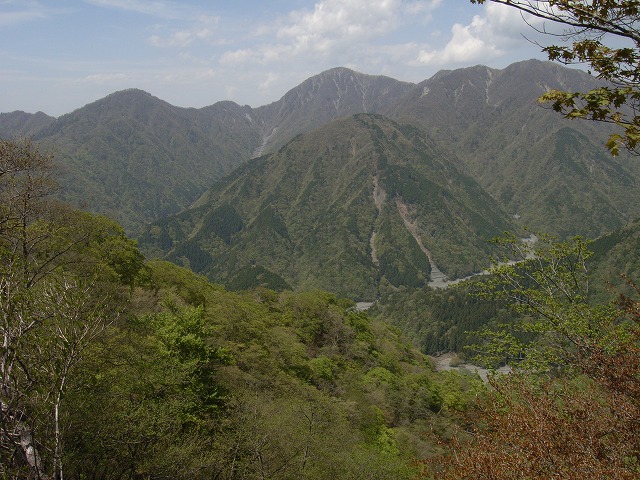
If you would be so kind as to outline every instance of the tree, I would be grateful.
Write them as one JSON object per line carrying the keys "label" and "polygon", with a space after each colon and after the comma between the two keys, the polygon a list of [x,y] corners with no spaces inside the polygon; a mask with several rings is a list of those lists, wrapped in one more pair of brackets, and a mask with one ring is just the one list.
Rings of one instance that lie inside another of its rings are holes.
{"label": "tree", "polygon": [[486,281],[478,282],[472,290],[475,295],[510,306],[518,316],[516,321],[502,325],[499,331],[485,329],[480,333],[487,341],[485,345],[475,346],[482,352],[481,361],[494,367],[503,362],[514,366],[522,362],[522,369],[531,372],[548,372],[559,366],[579,371],[584,369],[590,358],[604,346],[615,343],[623,336],[627,326],[619,321],[619,313],[613,304],[595,304],[590,301],[590,282],[587,265],[591,254],[587,242],[578,237],[559,243],[551,236],[539,235],[536,245],[521,242],[513,233],[494,240],[506,251],[502,262],[491,269],[492,277]]}
{"label": "tree", "polygon": [[62,454],[60,410],[70,374],[86,347],[117,314],[112,278],[115,274],[129,281],[132,276],[131,265],[139,269],[141,262],[130,250],[134,247],[112,223],[72,209],[51,199],[50,195],[56,187],[52,177],[52,157],[27,140],[8,141],[2,140],[0,144],[0,338],[0,475],[43,479],[52,477],[62,479]]}
{"label": "tree", "polygon": [[[562,34],[551,33],[544,27],[535,29],[570,43],[543,47],[550,60],[568,64],[586,64],[591,72],[608,84],[586,92],[565,92],[554,90],[547,92],[540,98],[541,102],[549,102],[554,110],[560,112],[567,118],[584,118],[614,124],[622,128],[623,134],[613,133],[606,144],[612,155],[617,155],[621,145],[637,155],[640,150],[640,0],[488,0],[496,3],[513,7],[528,15],[560,24],[566,27]],[[469,0],[473,3],[482,4],[487,0]]]}
{"label": "tree", "polygon": [[116,479],[159,478],[215,478],[219,458],[216,450],[225,406],[224,392],[214,379],[216,368],[230,360],[225,350],[211,346],[210,327],[203,306],[179,306],[171,301],[166,301],[161,312],[136,317],[132,315],[108,329],[108,333],[88,347],[92,351],[75,373],[75,388],[69,391],[69,406],[65,418],[73,427],[66,434],[66,468],[72,478]]}
{"label": "tree", "polygon": [[491,379],[493,389],[471,414],[470,440],[466,442],[454,441],[451,446],[454,456],[448,456],[435,463],[439,479],[481,478],[504,479],[531,478],[603,478],[626,479],[638,478],[640,471],[640,440],[637,435],[637,426],[640,419],[640,301],[621,295],[617,304],[599,305],[590,303],[587,269],[589,254],[586,243],[579,238],[557,244],[547,237],[548,244],[531,255],[530,246],[523,245],[512,235],[499,240],[509,251],[509,258],[516,258],[521,261],[493,268],[494,279],[479,284],[479,294],[507,303],[523,317],[498,332],[484,332],[487,342],[478,348],[489,362],[507,361],[515,367],[516,373]]}

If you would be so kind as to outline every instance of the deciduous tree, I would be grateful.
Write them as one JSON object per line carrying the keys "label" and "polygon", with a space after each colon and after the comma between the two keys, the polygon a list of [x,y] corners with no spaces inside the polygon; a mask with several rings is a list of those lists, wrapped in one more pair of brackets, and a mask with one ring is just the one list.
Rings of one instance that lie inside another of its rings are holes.
{"label": "deciduous tree", "polygon": [[455,455],[446,457],[434,468],[440,479],[479,478],[506,479],[527,478],[562,478],[571,479],[594,478],[631,479],[640,475],[640,442],[637,435],[637,427],[640,420],[640,300],[622,296],[617,305],[592,305],[589,300],[586,266],[589,253],[584,242],[579,239],[562,243],[551,243],[534,256],[511,235],[500,241],[511,251],[510,259],[519,254],[521,263],[500,266],[494,269],[494,279],[481,285],[480,294],[509,303],[523,318],[486,337],[489,341],[479,348],[490,362],[509,361],[518,373],[492,379],[493,390],[471,415],[470,441],[466,442],[455,441],[450,446]]}
{"label": "deciduous tree", "polygon": [[[100,244],[110,241],[123,246],[125,252],[130,244],[121,232],[108,221],[102,222],[87,214],[76,211],[51,199],[50,195],[56,187],[52,177],[52,157],[27,140],[9,141],[1,140],[0,145],[0,338],[0,475],[23,475],[30,478],[62,478],[62,453],[60,411],[70,372],[78,361],[85,347],[118,313],[112,301],[113,290],[105,287],[106,270],[118,272],[121,263],[136,263],[129,259],[120,261],[115,249],[109,249],[113,258],[107,257]],[[127,278],[131,275],[128,269],[123,269]]]}

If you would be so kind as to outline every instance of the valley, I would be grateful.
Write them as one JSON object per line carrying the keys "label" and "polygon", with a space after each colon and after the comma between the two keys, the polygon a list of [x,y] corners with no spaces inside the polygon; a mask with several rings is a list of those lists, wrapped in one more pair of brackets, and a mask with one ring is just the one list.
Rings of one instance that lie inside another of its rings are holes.
{"label": "valley", "polygon": [[296,288],[325,288],[358,300],[377,298],[382,280],[392,285],[444,287],[488,268],[493,251],[488,240],[502,232],[526,228],[567,238],[573,235],[595,237],[621,227],[640,214],[640,167],[624,155],[612,160],[603,150],[607,132],[585,122],[569,122],[535,104],[537,96],[551,88],[585,89],[598,83],[589,75],[531,59],[498,71],[480,66],[441,73],[416,85],[380,76],[369,76],[343,68],[328,70],[303,82],[272,104],[254,108],[223,101],[201,109],[180,109],[135,88],[115,93],[60,118],[16,112],[0,115],[0,132],[5,137],[28,134],[54,152],[60,164],[61,198],[118,220],[148,255],[167,258],[227,285],[256,284],[250,272]]}
{"label": "valley", "polygon": [[498,71],[479,66],[441,73],[415,85],[380,76],[370,76],[342,68],[329,70],[307,80],[272,104],[254,108],[223,101],[201,109],[178,108],[137,89],[120,91],[59,118],[21,112],[4,113],[0,117],[0,133],[5,139],[15,135],[28,135],[52,149],[61,166],[62,198],[117,219],[131,235],[140,236],[145,225],[189,207],[214,184],[237,167],[263,154],[273,155],[297,135],[311,132],[343,117],[362,113],[382,115],[402,125],[409,125],[428,135],[433,147],[498,202],[504,211],[520,215],[520,223],[532,229],[567,236],[578,234],[594,237],[619,227],[634,218],[640,210],[636,187],[639,168],[623,154],[612,160],[602,148],[609,131],[586,122],[570,122],[535,104],[538,96],[550,88],[586,89],[598,83],[592,76],[545,62],[527,60]]}

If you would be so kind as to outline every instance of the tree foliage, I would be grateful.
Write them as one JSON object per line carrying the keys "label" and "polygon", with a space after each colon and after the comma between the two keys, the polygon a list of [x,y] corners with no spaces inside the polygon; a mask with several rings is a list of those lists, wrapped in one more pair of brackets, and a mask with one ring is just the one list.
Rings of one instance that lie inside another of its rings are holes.
{"label": "tree foliage", "polygon": [[[591,72],[608,84],[586,92],[567,92],[552,90],[543,95],[540,100],[551,103],[552,108],[568,118],[583,118],[615,124],[622,128],[623,134],[613,133],[606,145],[613,155],[617,155],[621,145],[638,154],[640,143],[640,116],[638,112],[640,105],[640,31],[637,24],[640,19],[640,2],[633,0],[616,1],[608,0],[585,1],[581,0],[489,0],[497,3],[513,7],[526,14],[563,25],[565,29],[562,34],[553,34],[567,43],[542,47],[550,59],[566,64],[586,64]],[[487,0],[471,0],[471,3],[483,4]],[[540,31],[548,33],[544,27]]]}
{"label": "tree foliage", "polygon": [[[72,427],[65,432],[65,464],[71,478],[85,476],[98,479],[181,478],[258,479],[411,478],[415,472],[414,456],[424,457],[434,444],[433,437],[449,430],[448,412],[466,409],[476,385],[458,375],[441,376],[432,371],[425,357],[401,341],[398,332],[354,309],[352,302],[321,291],[294,293],[259,289],[237,293],[228,292],[185,269],[166,262],[148,263],[148,282],[134,289],[129,314],[113,325],[93,344],[74,375],[64,419]],[[438,433],[425,435],[427,429]]]}
{"label": "tree foliage", "polygon": [[430,355],[436,355],[447,352],[463,353],[465,347],[477,341],[475,332],[486,326],[504,323],[512,314],[497,302],[470,295],[467,287],[460,284],[457,288],[435,289],[428,287],[417,289],[398,289],[387,292],[367,312],[374,317],[401,328],[404,334],[420,347],[423,352]]}
{"label": "tree foliage", "polygon": [[106,326],[117,318],[120,307],[113,279],[133,285],[143,260],[134,245],[113,222],[71,209],[52,200],[49,196],[56,187],[51,178],[52,158],[27,140],[0,141],[0,342],[0,474],[9,476],[19,474],[34,478],[62,477],[63,427],[60,421],[61,410],[70,375],[87,347]]}
{"label": "tree foliage", "polygon": [[550,242],[534,254],[514,237],[508,236],[499,241],[510,251],[510,259],[520,254],[519,263],[498,266],[493,270],[494,278],[481,286],[479,294],[509,303],[522,318],[500,331],[485,331],[487,342],[479,347],[486,361],[498,363],[508,361],[518,373],[493,378],[491,383],[494,389],[470,416],[469,441],[454,440],[449,446],[454,455],[435,461],[433,470],[443,479],[482,478],[505,479],[528,478],[605,478],[626,479],[637,478],[640,471],[640,443],[637,436],[637,426],[640,419],[640,301],[636,298],[640,291],[634,286],[636,297],[621,296],[616,304],[599,305],[590,303],[588,288],[587,261],[589,254],[586,243],[579,239],[560,243]]}
{"label": "tree foliage", "polygon": [[556,366],[579,368],[595,351],[615,342],[625,329],[625,325],[620,323],[616,310],[613,305],[592,303],[590,299],[590,281],[586,264],[591,255],[587,242],[578,237],[564,242],[557,242],[550,236],[540,236],[535,249],[531,243],[524,243],[512,234],[494,240],[506,250],[503,262],[492,269],[492,278],[476,284],[476,294],[482,297],[506,303],[520,316],[518,321],[503,325],[502,329],[491,331],[486,329],[481,333],[490,340],[485,345],[477,347],[483,352],[483,362],[492,365],[503,363],[522,363],[523,368],[530,371],[548,371]]}

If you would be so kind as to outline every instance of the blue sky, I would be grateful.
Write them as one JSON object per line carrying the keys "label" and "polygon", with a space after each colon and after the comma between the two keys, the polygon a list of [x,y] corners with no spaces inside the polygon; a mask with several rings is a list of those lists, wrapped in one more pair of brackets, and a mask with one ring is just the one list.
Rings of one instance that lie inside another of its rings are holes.
{"label": "blue sky", "polygon": [[532,39],[535,34],[515,10],[494,4],[474,5],[467,0],[223,0],[0,0],[0,112],[22,110],[33,113],[39,110],[57,117],[118,90],[133,87],[142,89],[174,105],[199,108],[225,99],[256,107],[273,102],[307,78],[329,68],[343,66],[365,73],[386,75],[401,80],[417,82],[430,77],[439,70],[480,64],[502,68],[515,61],[545,57],[523,34]]}

